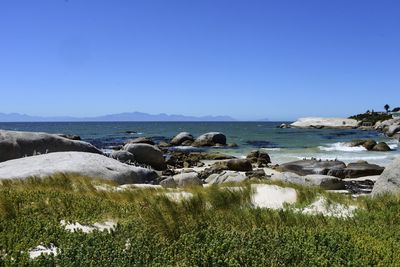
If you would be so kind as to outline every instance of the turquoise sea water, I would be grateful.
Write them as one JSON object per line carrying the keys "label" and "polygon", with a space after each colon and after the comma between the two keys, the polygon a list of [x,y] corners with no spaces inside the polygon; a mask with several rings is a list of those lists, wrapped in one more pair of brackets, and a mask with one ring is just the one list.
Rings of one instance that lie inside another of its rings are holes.
{"label": "turquoise sea water", "polygon": [[[276,127],[283,122],[59,122],[53,123],[43,122],[35,123],[0,123],[0,129],[9,130],[75,134],[80,135],[82,139],[89,142],[102,149],[106,150],[115,145],[121,144],[130,139],[137,137],[150,137],[155,141],[168,140],[178,133],[186,130],[196,136],[206,132],[217,131],[223,132],[227,137],[228,143],[237,143],[239,148],[223,148],[218,150],[241,157],[246,155],[249,151],[261,148],[268,151],[274,163],[281,163],[304,158],[338,159],[347,162],[362,160],[383,165],[387,164],[396,156],[400,154],[396,140],[386,138],[381,134],[374,131],[321,129],[280,129]],[[373,152],[360,148],[347,147],[344,143],[356,139],[365,139],[370,138],[380,141],[386,141],[394,151],[388,152]]]}

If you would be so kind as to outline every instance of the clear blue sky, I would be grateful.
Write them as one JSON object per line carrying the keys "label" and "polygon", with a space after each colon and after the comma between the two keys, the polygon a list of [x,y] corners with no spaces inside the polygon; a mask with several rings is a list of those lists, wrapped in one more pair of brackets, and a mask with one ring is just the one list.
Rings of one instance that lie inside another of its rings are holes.
{"label": "clear blue sky", "polygon": [[400,107],[400,1],[336,0],[292,0],[241,0],[141,0],[1,0],[0,5],[0,112],[15,112],[46,116],[70,115],[75,116],[88,116],[133,111],[193,115],[229,115],[239,119],[294,119],[301,116],[345,116],[370,109],[381,109],[385,103]]}

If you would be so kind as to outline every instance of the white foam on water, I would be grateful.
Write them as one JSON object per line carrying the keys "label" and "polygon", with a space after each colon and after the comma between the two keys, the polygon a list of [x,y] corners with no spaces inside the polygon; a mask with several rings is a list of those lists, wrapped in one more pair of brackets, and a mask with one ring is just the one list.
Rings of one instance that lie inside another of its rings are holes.
{"label": "white foam on water", "polygon": [[322,151],[332,151],[351,152],[358,152],[367,151],[367,149],[361,146],[357,146],[353,147],[351,146],[347,143],[341,142],[336,142],[338,143],[334,143],[327,146],[319,146],[318,148]]}
{"label": "white foam on water", "polygon": [[261,148],[262,150],[271,151],[281,151],[281,148]]}

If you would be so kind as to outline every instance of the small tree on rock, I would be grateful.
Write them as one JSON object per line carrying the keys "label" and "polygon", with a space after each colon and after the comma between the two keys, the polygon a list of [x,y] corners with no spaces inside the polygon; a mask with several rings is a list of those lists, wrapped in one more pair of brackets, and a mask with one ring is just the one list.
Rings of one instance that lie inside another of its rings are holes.
{"label": "small tree on rock", "polygon": [[384,108],[388,114],[390,107],[387,103],[384,107]]}

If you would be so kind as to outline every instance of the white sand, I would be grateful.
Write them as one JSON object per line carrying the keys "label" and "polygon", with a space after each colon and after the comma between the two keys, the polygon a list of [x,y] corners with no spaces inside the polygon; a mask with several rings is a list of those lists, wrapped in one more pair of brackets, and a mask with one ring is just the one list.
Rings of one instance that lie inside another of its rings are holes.
{"label": "white sand", "polygon": [[354,216],[354,212],[357,208],[357,206],[347,206],[342,204],[336,203],[328,203],[328,201],[323,197],[319,197],[316,201],[307,207],[303,209],[298,211],[304,214],[315,215],[321,215],[330,217],[345,218],[349,218]]}
{"label": "white sand", "polygon": [[64,226],[67,231],[73,232],[81,230],[84,233],[90,233],[96,230],[101,231],[110,231],[116,228],[116,223],[112,221],[108,221],[100,223],[96,223],[92,225],[83,225],[77,222],[75,223],[67,223],[67,222],[63,220],[59,223],[63,226]]}
{"label": "white sand", "polygon": [[28,251],[30,259],[34,259],[42,255],[48,255],[53,254],[54,256],[58,256],[57,255],[58,248],[56,247],[52,244],[50,244],[50,247],[46,247],[42,245],[40,245]]}
{"label": "white sand", "polygon": [[252,184],[251,187],[253,194],[251,200],[254,207],[259,208],[283,209],[285,203],[292,204],[296,203],[297,199],[297,193],[295,189],[291,188],[286,188],[274,185],[258,184]]}

